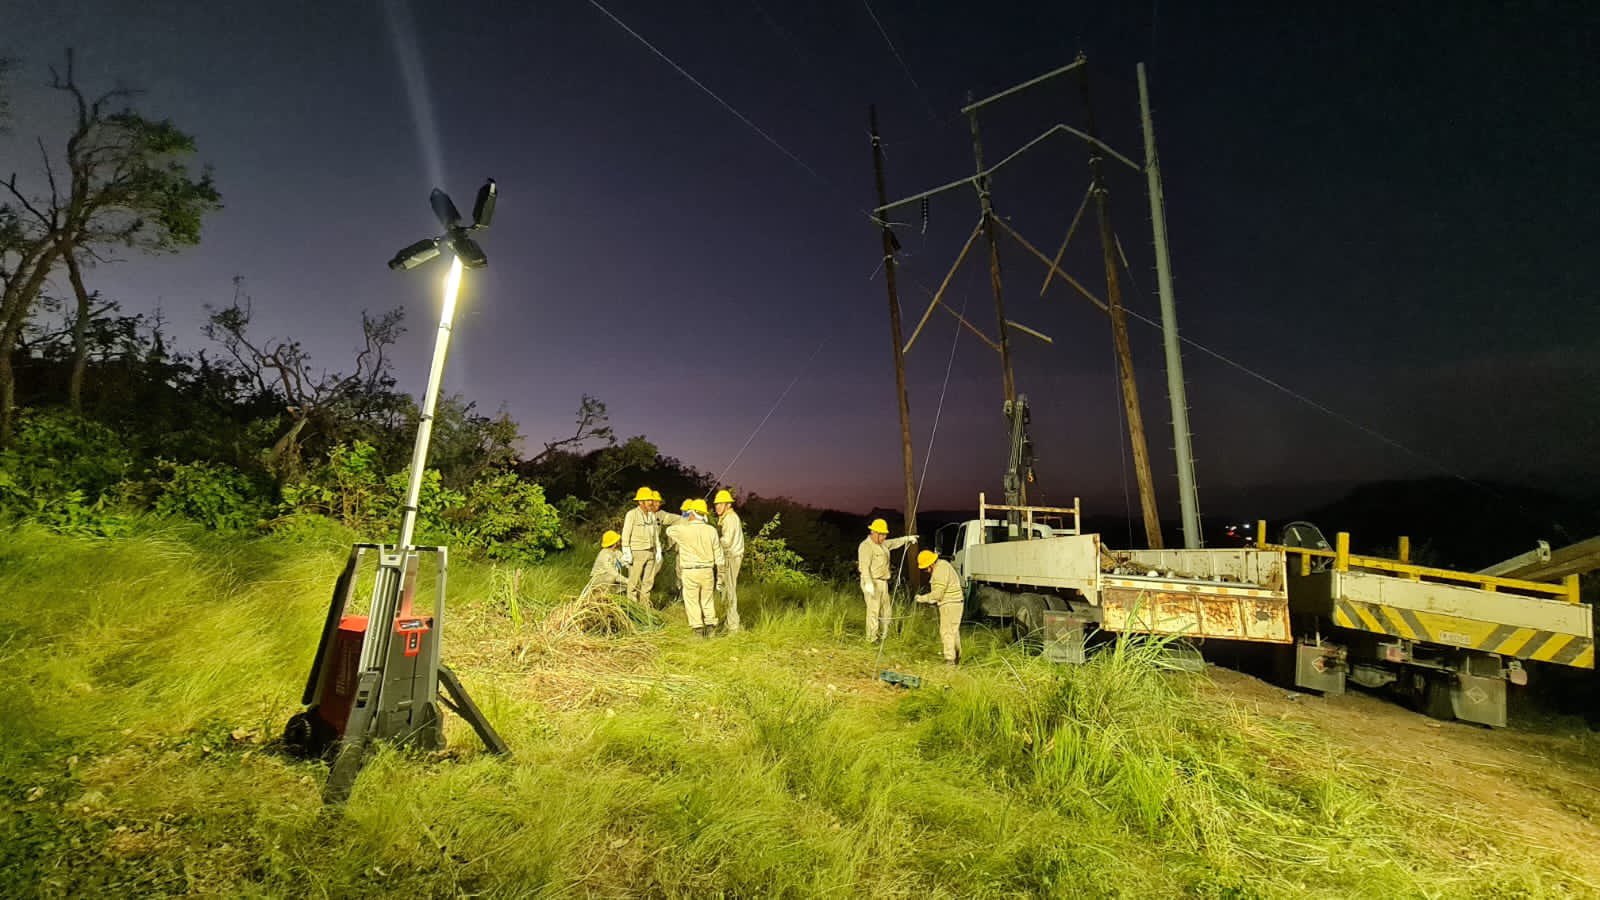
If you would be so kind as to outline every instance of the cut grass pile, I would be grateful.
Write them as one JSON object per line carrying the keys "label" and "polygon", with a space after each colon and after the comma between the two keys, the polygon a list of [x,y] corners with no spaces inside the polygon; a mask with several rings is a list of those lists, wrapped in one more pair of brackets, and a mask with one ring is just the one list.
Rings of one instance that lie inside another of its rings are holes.
{"label": "cut grass pile", "polygon": [[[82,897],[196,893],[231,896],[823,896],[856,897],[1117,896],[1542,896],[1592,892],[1584,867],[1519,842],[1502,830],[1423,806],[1405,779],[1334,746],[1310,729],[1245,714],[1199,677],[1165,672],[1151,650],[1126,643],[1079,668],[1056,667],[1007,646],[991,631],[968,632],[962,670],[940,666],[934,622],[913,609],[881,659],[862,641],[858,593],[825,587],[805,594],[742,586],[748,632],[703,642],[688,635],[680,606],[665,611],[665,628],[607,637],[541,625],[585,583],[588,560],[566,556],[520,572],[454,562],[443,651],[516,754],[507,762],[483,754],[462,722],[450,720],[451,752],[427,757],[383,748],[366,767],[343,814],[325,814],[318,799],[324,766],[285,759],[269,746],[296,705],[343,548],[337,541],[239,540],[177,529],[97,542],[22,528],[0,538],[0,896]],[[922,689],[902,692],[874,679],[883,667],[925,676]]]}

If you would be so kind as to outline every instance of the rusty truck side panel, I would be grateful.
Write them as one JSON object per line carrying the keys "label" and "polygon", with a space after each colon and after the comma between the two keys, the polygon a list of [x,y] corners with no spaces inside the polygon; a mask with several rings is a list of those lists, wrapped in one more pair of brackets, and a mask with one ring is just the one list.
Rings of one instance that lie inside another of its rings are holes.
{"label": "rusty truck side panel", "polygon": [[1111,550],[1103,547],[1097,534],[974,545],[966,549],[965,573],[970,581],[1018,591],[1069,590],[1080,592],[1090,604],[1101,607],[1103,627],[1111,631],[1278,643],[1291,643],[1284,553],[1278,550],[1239,548],[1204,550]]}
{"label": "rusty truck side panel", "polygon": [[1155,584],[1153,579],[1106,579],[1102,586],[1101,601],[1104,626],[1111,631],[1289,644],[1292,640],[1286,595],[1281,591],[1242,590],[1201,583],[1174,588],[1176,583]]}

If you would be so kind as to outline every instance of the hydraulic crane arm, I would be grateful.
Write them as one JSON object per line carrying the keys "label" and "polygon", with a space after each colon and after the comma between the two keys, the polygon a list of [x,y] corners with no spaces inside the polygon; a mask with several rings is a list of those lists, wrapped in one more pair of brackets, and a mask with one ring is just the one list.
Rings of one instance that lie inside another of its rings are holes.
{"label": "hydraulic crane arm", "polygon": [[1010,424],[1010,447],[1008,463],[1003,482],[1006,504],[1014,508],[1007,513],[1009,535],[1013,538],[1020,536],[1021,526],[1020,514],[1015,508],[1028,505],[1027,486],[1033,482],[1033,453],[1032,444],[1027,432],[1027,425],[1030,419],[1026,395],[1006,403],[1005,412]]}

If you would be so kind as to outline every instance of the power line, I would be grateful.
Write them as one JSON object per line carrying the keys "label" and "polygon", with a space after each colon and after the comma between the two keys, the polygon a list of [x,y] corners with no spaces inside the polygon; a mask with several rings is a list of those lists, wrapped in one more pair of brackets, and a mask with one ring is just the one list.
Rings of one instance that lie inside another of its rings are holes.
{"label": "power line", "polygon": [[793,377],[729,463],[717,477],[718,486],[722,485],[725,477],[733,468],[798,382],[810,368],[811,364],[830,338],[824,337],[802,365],[800,371]]}
{"label": "power line", "polygon": [[[955,356],[962,330],[958,326],[954,330],[951,348],[927,447],[924,456],[923,470],[919,480],[916,496],[917,505],[920,510],[920,501],[931,461],[931,455],[935,442],[954,362]],[[970,273],[963,291],[963,299],[961,317],[965,317],[970,297]]]}
{"label": "power line", "polygon": [[[1498,492],[1455,471],[1443,463],[1409,447],[1368,425],[1364,424],[1241,363],[1186,336],[1179,335],[1182,342],[1229,366],[1342,423],[1359,431],[1380,442],[1463,482],[1499,496]],[[1128,315],[1152,327],[1160,329],[1161,324],[1129,308],[1123,307]]]}
{"label": "power line", "polygon": [[937,123],[939,118],[925,92],[916,79],[910,68],[892,40],[868,0],[862,0],[863,5],[868,13],[891,53],[899,64],[906,77],[915,89],[929,115],[930,119]]}
{"label": "power line", "polygon": [[[919,478],[914,500],[917,509],[921,510],[921,497],[931,463],[931,456],[935,443],[957,350],[962,332],[962,328],[956,327],[952,339],[952,343],[929,437],[924,456],[922,472]],[[969,271],[966,281],[963,285],[961,317],[965,317],[971,294],[970,286],[971,280]],[[908,553],[902,555],[894,580],[896,588],[901,582]]]}
{"label": "power line", "polygon": [[589,0],[590,4],[610,19],[618,26],[729,112],[757,134],[820,182],[831,185],[830,181],[802,159],[779,142],[749,118],[681,66],[596,0]]}

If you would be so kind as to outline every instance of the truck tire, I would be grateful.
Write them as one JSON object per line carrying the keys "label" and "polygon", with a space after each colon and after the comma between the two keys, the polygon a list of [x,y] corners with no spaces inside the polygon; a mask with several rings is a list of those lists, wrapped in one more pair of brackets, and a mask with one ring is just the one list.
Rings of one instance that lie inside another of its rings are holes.
{"label": "truck tire", "polygon": [[1447,676],[1429,674],[1423,677],[1424,682],[1419,699],[1419,711],[1431,718],[1448,721],[1456,719],[1451,698],[1453,685]]}
{"label": "truck tire", "polygon": [[1043,616],[1045,605],[1043,598],[1037,595],[1025,595],[1018,602],[1017,614],[1012,621],[1014,642],[1022,645],[1028,653],[1040,653],[1043,648]]}

